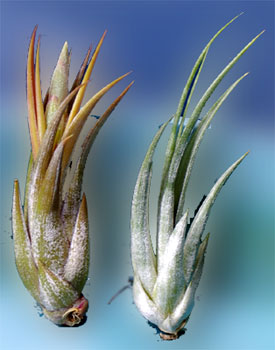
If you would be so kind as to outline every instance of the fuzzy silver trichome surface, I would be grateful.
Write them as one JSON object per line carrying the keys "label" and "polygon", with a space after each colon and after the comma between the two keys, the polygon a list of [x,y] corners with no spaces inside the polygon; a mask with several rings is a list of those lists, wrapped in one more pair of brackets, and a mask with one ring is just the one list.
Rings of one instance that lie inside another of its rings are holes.
{"label": "fuzzy silver trichome surface", "polygon": [[106,32],[103,35],[91,57],[90,47],[71,88],[68,88],[69,69],[71,56],[66,41],[63,47],[53,74],[49,88],[43,100],[40,83],[40,40],[38,40],[36,55],[34,60],[34,47],[37,26],[33,32],[29,47],[27,69],[27,90],[28,120],[31,143],[31,152],[26,181],[24,207],[21,203],[18,180],[14,182],[12,217],[16,266],[23,283],[28,290],[41,307],[46,317],[58,325],[74,326],[85,320],[85,315],[88,308],[88,300],[83,296],[82,291],[88,276],[89,262],[89,239],[87,206],[85,194],[81,194],[83,174],[89,151],[99,131],[111,113],[129,89],[132,82],[106,110],[89,131],[81,147],[81,151],[76,162],[72,167],[72,176],[67,182],[68,168],[71,164],[71,156],[76,143],[88,117],[97,103],[110,89],[128,74],[123,75],[104,87],[91,98],[81,107],[85,91]]}
{"label": "fuzzy silver trichome surface", "polygon": [[[195,295],[202,273],[209,235],[203,236],[204,229],[212,206],[219,192],[232,173],[247,155],[247,152],[242,156],[225,171],[216,182],[191,220],[185,202],[187,188],[196,155],[204,135],[217,111],[232,91],[247,74],[243,75],[232,84],[217,100],[208,111],[202,114],[204,106],[222,80],[240,58],[262,33],[258,35],[245,46],[228,64],[210,85],[198,102],[193,111],[188,111],[188,107],[206,58],[209,49],[212,43],[237,16],[218,31],[205,47],[196,62],[192,70],[185,86],[175,115],[160,127],[148,149],[137,179],[132,202],[131,219],[131,255],[134,274],[133,291],[134,302],[143,316],[158,329],[161,337],[166,340],[176,339],[181,335],[193,309]],[[149,195],[152,171],[153,157],[157,145],[165,129],[171,120],[173,123],[166,151],[158,201],[156,244],[154,250],[149,225]]]}

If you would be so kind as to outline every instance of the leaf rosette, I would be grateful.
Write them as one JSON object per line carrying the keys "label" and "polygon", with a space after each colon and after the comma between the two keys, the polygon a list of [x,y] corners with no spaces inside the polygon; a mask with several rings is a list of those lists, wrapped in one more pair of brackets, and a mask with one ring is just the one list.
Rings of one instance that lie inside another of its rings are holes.
{"label": "leaf rosette", "polygon": [[73,326],[82,323],[88,308],[88,302],[82,293],[89,272],[89,237],[87,204],[85,195],[82,191],[82,182],[84,170],[89,151],[99,131],[117,105],[130,88],[133,82],[127,86],[106,110],[86,135],[71,178],[66,186],[66,181],[73,151],[88,117],[99,100],[115,85],[130,73],[124,74],[101,89],[81,107],[85,91],[106,33],[105,31],[92,55],[90,47],[70,90],[68,88],[69,68],[71,55],[66,41],[63,47],[53,74],[49,88],[43,100],[40,83],[40,37],[37,45],[36,56],[34,55],[36,30],[35,26],[30,42],[27,67],[27,90],[28,120],[31,143],[31,152],[26,181],[24,205],[22,208],[18,180],[14,182],[12,217],[16,266],[24,285],[42,308],[47,318],[59,325]]}
{"label": "leaf rosette", "polygon": [[[211,208],[223,186],[233,172],[246,156],[248,152],[241,157],[222,174],[200,205],[194,217],[190,220],[188,210],[184,210],[186,193],[195,158],[204,135],[216,113],[229,95],[248,73],[245,74],[235,81],[218,99],[201,118],[204,106],[222,80],[240,58],[262,33],[258,35],[247,44],[228,64],[210,85],[201,98],[188,118],[186,117],[190,101],[205,61],[209,49],[212,43],[237,16],[220,29],[203,49],[192,70],[185,86],[175,115],[160,127],[147,151],[138,176],[132,201],[131,222],[131,252],[134,275],[133,292],[134,301],[143,316],[160,330],[160,336],[166,340],[176,339],[184,332],[184,328],[189,318],[194,305],[195,295],[202,273],[205,254],[209,238],[209,234],[203,237],[204,230]],[[167,146],[160,188],[158,203],[156,246],[154,251],[149,224],[149,196],[152,172],[153,156],[158,143],[165,129],[170,122],[173,124]]]}

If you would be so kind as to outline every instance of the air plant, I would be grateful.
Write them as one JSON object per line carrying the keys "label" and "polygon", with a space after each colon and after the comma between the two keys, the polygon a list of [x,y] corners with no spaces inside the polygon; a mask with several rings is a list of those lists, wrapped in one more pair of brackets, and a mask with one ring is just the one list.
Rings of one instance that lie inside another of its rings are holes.
{"label": "air plant", "polygon": [[71,156],[82,129],[92,110],[100,99],[116,84],[129,74],[123,75],[101,89],[81,108],[83,97],[106,33],[105,31],[90,59],[91,49],[90,47],[77,75],[70,91],[68,87],[68,81],[70,61],[70,55],[67,42],[64,44],[51,80],[50,86],[43,101],[41,92],[39,59],[40,51],[40,37],[38,40],[35,63],[34,58],[35,39],[37,27],[35,27],[30,42],[27,65],[27,90],[28,120],[31,143],[31,151],[26,181],[24,206],[21,205],[18,180],[14,181],[14,189],[12,215],[15,257],[17,269],[24,285],[42,308],[46,318],[59,325],[75,326],[85,320],[88,307],[88,300],[81,294],[88,276],[89,262],[89,239],[87,206],[85,194],[81,195],[83,174],[89,151],[99,131],[111,113],[129,89],[133,81],[107,109],[90,130],[82,144],[80,153],[72,177],[66,186],[65,181],[68,176],[67,168],[71,161]]}
{"label": "air plant", "polygon": [[[258,35],[245,46],[230,62],[215,79],[205,92],[192,112],[189,118],[186,117],[189,104],[211,44],[237,16],[219,30],[204,48],[194,66],[184,89],[175,115],[160,127],[148,149],[137,179],[132,202],[131,219],[131,252],[134,275],[133,295],[136,306],[144,317],[159,330],[161,337],[166,340],[176,339],[184,332],[184,328],[190,316],[194,303],[195,293],[201,277],[209,236],[202,237],[210,210],[220,190],[232,173],[247,155],[246,153],[227,169],[216,182],[205,199],[201,203],[193,218],[189,218],[188,209],[184,210],[185,204],[186,191],[197,152],[204,135],[216,113],[231,92],[247,74],[243,75],[230,86],[218,99],[199,121],[204,106],[224,77],[246,51],[262,33]],[[149,194],[151,182],[153,156],[157,145],[166,127],[173,119],[173,123],[167,147],[162,175],[158,203],[156,246],[154,250],[149,225]]]}

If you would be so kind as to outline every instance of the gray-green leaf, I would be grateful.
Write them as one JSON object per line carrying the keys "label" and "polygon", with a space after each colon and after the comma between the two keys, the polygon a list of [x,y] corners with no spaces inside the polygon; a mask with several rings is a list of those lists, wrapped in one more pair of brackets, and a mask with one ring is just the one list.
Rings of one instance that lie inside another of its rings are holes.
{"label": "gray-green leaf", "polygon": [[232,173],[246,156],[249,153],[245,153],[242,157],[238,159],[235,163],[228,168],[218,180],[212,188],[208,195],[201,206],[192,223],[187,235],[186,241],[184,247],[184,274],[186,282],[189,283],[191,279],[194,270],[194,266],[201,237],[203,233],[209,214],[211,208],[214,203],[217,196],[221,189]]}

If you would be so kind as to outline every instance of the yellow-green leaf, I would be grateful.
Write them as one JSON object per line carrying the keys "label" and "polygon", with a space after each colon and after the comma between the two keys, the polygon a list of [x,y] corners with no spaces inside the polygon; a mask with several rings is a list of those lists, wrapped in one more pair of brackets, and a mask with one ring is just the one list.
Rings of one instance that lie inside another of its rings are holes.
{"label": "yellow-green leaf", "polygon": [[38,279],[38,272],[33,259],[31,248],[31,244],[29,235],[26,226],[24,218],[20,201],[19,185],[17,180],[15,180],[14,185],[13,203],[12,212],[12,225],[13,229],[14,243],[15,259],[18,272],[25,286],[36,300],[39,302]]}

